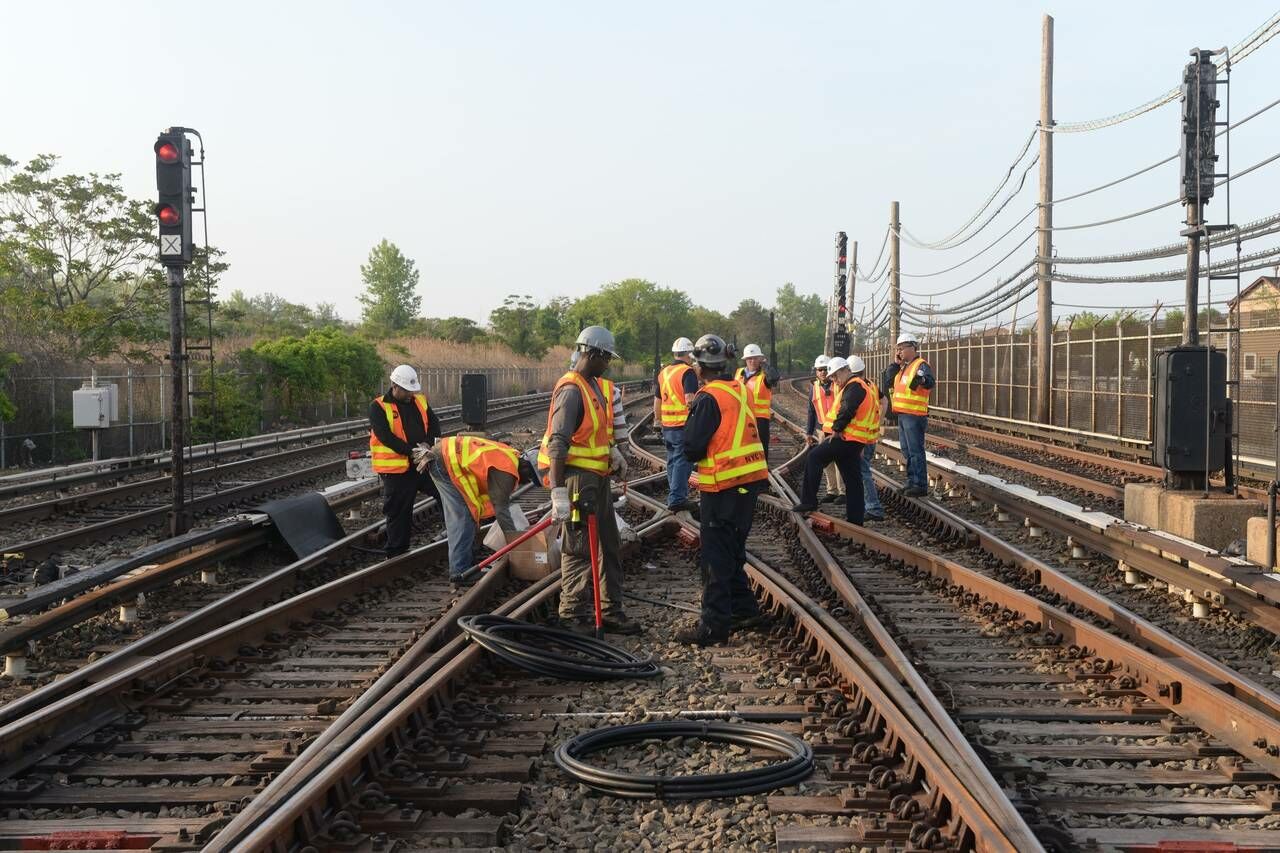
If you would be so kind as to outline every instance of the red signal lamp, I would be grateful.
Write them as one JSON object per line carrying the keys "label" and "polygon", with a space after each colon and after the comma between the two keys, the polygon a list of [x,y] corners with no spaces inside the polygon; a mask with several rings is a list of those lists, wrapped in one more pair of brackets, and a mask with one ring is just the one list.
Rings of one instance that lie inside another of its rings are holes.
{"label": "red signal lamp", "polygon": [[174,206],[166,204],[161,204],[156,206],[156,216],[161,224],[167,226],[175,226],[180,223],[181,217],[179,212]]}
{"label": "red signal lamp", "polygon": [[180,157],[180,153],[176,145],[171,142],[165,141],[159,141],[155,147],[155,151],[158,158],[161,162],[168,163],[177,163]]}

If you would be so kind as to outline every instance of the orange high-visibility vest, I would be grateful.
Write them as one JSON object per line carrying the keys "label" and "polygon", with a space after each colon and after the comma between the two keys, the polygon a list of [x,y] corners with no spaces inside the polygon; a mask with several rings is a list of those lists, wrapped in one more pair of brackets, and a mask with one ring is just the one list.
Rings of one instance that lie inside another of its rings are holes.
{"label": "orange high-visibility vest", "polygon": [[836,395],[836,390],[829,380],[824,388],[822,383],[815,378],[811,392],[811,401],[815,411],[815,420],[820,430],[826,431],[827,417],[829,411],[833,411],[833,405]]}
{"label": "orange high-visibility vest", "polygon": [[918,372],[921,365],[925,364],[925,360],[918,356],[914,360],[900,369],[895,377],[892,390],[891,403],[892,409],[895,413],[927,416],[930,390],[919,386],[915,391],[910,389],[909,384]]}
{"label": "orange high-visibility vest", "polygon": [[[373,471],[378,474],[394,474],[405,473],[409,470],[410,460],[408,456],[400,454],[382,444],[377,438],[375,433],[371,429],[369,444]],[[376,397],[373,401],[383,406],[392,434],[402,441],[407,441],[405,431],[401,422],[396,404],[386,401],[381,397]],[[429,431],[428,399],[425,394],[418,393],[413,396],[423,421],[425,431]]]}
{"label": "orange high-visibility vest", "polygon": [[[571,370],[558,381],[552,392],[552,409],[559,390],[566,384],[573,384],[578,387],[582,399],[583,415],[578,427],[571,437],[565,464],[602,475],[607,475],[609,468],[609,454],[613,433],[613,408],[610,388],[604,384],[608,380],[601,380],[601,392],[604,396],[603,406],[598,395],[591,389],[589,381],[579,373]],[[550,463],[548,449],[552,423],[550,410],[547,425],[537,459],[539,468],[549,471]],[[549,485],[549,478],[544,478],[544,485]]]}
{"label": "orange high-visibility vest", "polygon": [[683,389],[683,380],[686,373],[693,369],[682,362],[665,366],[660,372],[658,378],[660,402],[661,426],[669,428],[683,427],[686,422],[689,412],[689,408],[685,401],[685,393]]}
{"label": "orange high-visibility vest", "polygon": [[771,418],[771,408],[772,390],[766,384],[763,369],[755,374],[749,379],[745,378],[745,367],[738,369],[735,379],[745,385],[752,394],[752,407],[755,417],[766,419]]}
{"label": "orange high-visibility vest", "polygon": [[496,441],[470,436],[450,436],[439,439],[435,448],[441,461],[442,466],[463,498],[477,524],[484,518],[492,517],[495,513],[488,494],[488,475],[491,470],[503,471],[518,479],[518,453],[514,448]]}
{"label": "orange high-visibility vest", "polygon": [[855,413],[853,418],[844,430],[845,438],[866,444],[875,443],[879,439],[880,427],[879,396],[876,385],[862,377],[855,377],[850,381],[859,383],[865,391],[865,396]]}
{"label": "orange high-visibility vest", "polygon": [[720,423],[708,445],[705,458],[696,463],[697,486],[701,491],[718,492],[764,479],[768,476],[767,464],[751,404],[750,393],[742,383],[737,381],[714,380],[705,385],[700,392],[710,394],[716,401],[720,414]]}

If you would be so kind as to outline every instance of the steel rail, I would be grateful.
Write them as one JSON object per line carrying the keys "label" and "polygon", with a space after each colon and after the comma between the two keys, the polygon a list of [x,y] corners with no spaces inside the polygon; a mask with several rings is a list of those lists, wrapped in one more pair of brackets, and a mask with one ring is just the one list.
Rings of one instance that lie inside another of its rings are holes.
{"label": "steel rail", "polygon": [[[961,778],[971,798],[1016,841],[1015,849],[1030,851],[1043,849],[1029,827],[916,668],[842,570],[838,562],[799,516],[780,503],[772,504],[787,517],[826,582],[847,607],[850,615],[875,641],[883,662],[819,605],[813,604],[812,612],[836,638],[865,674],[894,701],[921,738],[946,759],[946,764]],[[793,501],[797,496],[778,473],[805,459],[808,448],[802,445],[796,454],[769,474],[773,490]],[[665,466],[665,460],[633,441],[633,451],[658,466]],[[774,420],[799,435],[804,432],[794,422],[774,410]],[[759,571],[772,571],[759,558],[748,552],[748,564]],[[645,495],[634,494],[633,499],[656,509],[662,505]],[[694,534],[700,533],[698,523],[679,518],[680,523]],[[804,596],[787,581],[782,581],[796,594]]]}
{"label": "steel rail", "polygon": [[1087,649],[1092,656],[1106,660],[1131,677],[1135,689],[1160,706],[1191,721],[1271,773],[1280,773],[1280,720],[1230,694],[1182,665],[1181,659],[1165,659],[1083,619],[949,559],[841,520],[828,517],[819,520],[833,531],[868,550],[926,572],[1002,607],[1013,609],[1027,621],[1027,627],[1051,639],[1057,645],[1069,643]]}
{"label": "steel rail", "polygon": [[[776,602],[780,593],[801,607],[791,613],[849,682],[864,691],[877,710],[886,717],[911,754],[920,761],[981,841],[980,850],[1042,851],[1039,841],[945,711],[940,711],[952,736],[933,719],[933,714],[916,700],[926,696],[941,710],[940,704],[917,674],[918,683],[900,684],[897,676],[832,615],[758,557],[748,551],[747,575]],[[657,509],[663,505],[647,496],[632,492],[627,499]],[[700,525],[690,519],[675,519],[692,536],[700,536]],[[834,560],[828,553],[825,561],[816,561],[830,584]],[[865,604],[854,590],[855,600],[845,600],[859,618]],[[662,465],[662,459],[633,442],[634,451]],[[889,644],[911,673],[915,673],[904,653],[890,640]],[[788,513],[789,520],[804,539],[804,528],[798,516]],[[833,590],[845,597],[846,585],[833,585]],[[819,549],[826,551],[810,530],[806,532]],[[804,456],[806,449],[802,447],[793,459]],[[776,489],[780,481],[772,474],[771,480]],[[918,690],[914,698],[908,688]]]}
{"label": "steel rail", "polygon": [[[1086,525],[982,480],[930,463],[930,470],[945,481],[968,490],[973,495],[996,506],[1005,507],[1041,527],[1072,538],[1079,545],[1177,587],[1194,591],[1201,598],[1216,601],[1264,630],[1280,636],[1280,608],[1275,607],[1275,590],[1259,591],[1262,585],[1274,583],[1266,575],[1231,562],[1197,546],[1125,524],[1110,524],[1101,529]],[[900,450],[891,443],[883,441],[879,444],[886,457],[902,458]]]}
{"label": "steel rail", "polygon": [[1089,612],[1108,623],[1125,638],[1165,657],[1180,659],[1187,669],[1196,671],[1202,678],[1238,698],[1280,720],[1280,696],[1263,686],[1207,655],[1146,619],[1016,546],[981,525],[960,517],[933,502],[909,498],[902,495],[902,485],[877,471],[876,476],[878,486],[902,506],[906,512],[917,517],[931,517],[948,522],[946,526],[964,529],[976,546],[992,556],[1027,573],[1033,592],[1038,588],[1053,596],[1053,605],[1063,601]]}
{"label": "steel rail", "polygon": [[932,435],[926,435],[926,442],[945,449],[962,452],[975,458],[1008,468],[1014,468],[1029,475],[1064,485],[1083,492],[1107,499],[1124,502],[1124,489],[1113,484],[1101,482],[1082,476],[1021,459],[1011,458],[1002,454],[976,446]]}

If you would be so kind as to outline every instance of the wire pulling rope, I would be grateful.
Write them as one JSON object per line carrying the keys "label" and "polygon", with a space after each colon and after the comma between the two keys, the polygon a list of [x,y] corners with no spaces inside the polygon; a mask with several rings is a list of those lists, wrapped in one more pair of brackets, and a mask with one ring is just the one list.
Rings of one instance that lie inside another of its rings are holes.
{"label": "wire pulling rope", "polygon": [[[1113,126],[1125,122],[1177,100],[1181,93],[1179,88],[1175,88],[1151,100],[1125,111],[1110,116],[1084,121],[1055,123],[1049,130],[1055,133],[1074,133],[1091,131]],[[1280,13],[1276,13],[1227,53],[1225,57],[1215,64],[1221,70],[1229,59],[1233,66],[1267,43],[1271,39],[1280,32]]]}
{"label": "wire pulling rope", "polygon": [[[461,616],[457,621],[459,627],[470,639],[497,657],[521,669],[547,677],[574,680],[596,680],[655,677],[662,671],[653,659],[640,659],[630,652],[600,640],[549,626],[539,625],[492,614]],[[557,652],[556,647],[572,653]]]}
{"label": "wire pulling rope", "polygon": [[[809,743],[786,732],[759,725],[714,721],[676,720],[646,722],[587,731],[561,744],[554,753],[555,763],[570,777],[596,791],[621,798],[679,800],[729,798],[760,793],[801,782],[813,773],[814,753]],[[593,753],[652,740],[670,740],[690,738],[766,751],[781,755],[783,760],[762,767],[732,772],[662,776],[641,775],[606,769],[583,760]]]}

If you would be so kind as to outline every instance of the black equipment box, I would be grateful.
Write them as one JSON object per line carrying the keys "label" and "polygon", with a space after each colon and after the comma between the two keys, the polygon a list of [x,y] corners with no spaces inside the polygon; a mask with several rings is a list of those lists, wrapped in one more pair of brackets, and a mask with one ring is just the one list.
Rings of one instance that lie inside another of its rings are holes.
{"label": "black equipment box", "polygon": [[[1157,353],[1154,368],[1154,439],[1152,447],[1153,463],[1171,472],[1205,473],[1212,474],[1226,466],[1228,418],[1226,353],[1218,350],[1208,351],[1204,346],[1181,346]],[[1208,458],[1208,472],[1204,470]]]}
{"label": "black equipment box", "polygon": [[464,374],[461,379],[461,412],[463,422],[470,426],[477,427],[483,427],[487,421],[487,405],[488,401],[487,376],[483,374]]}

